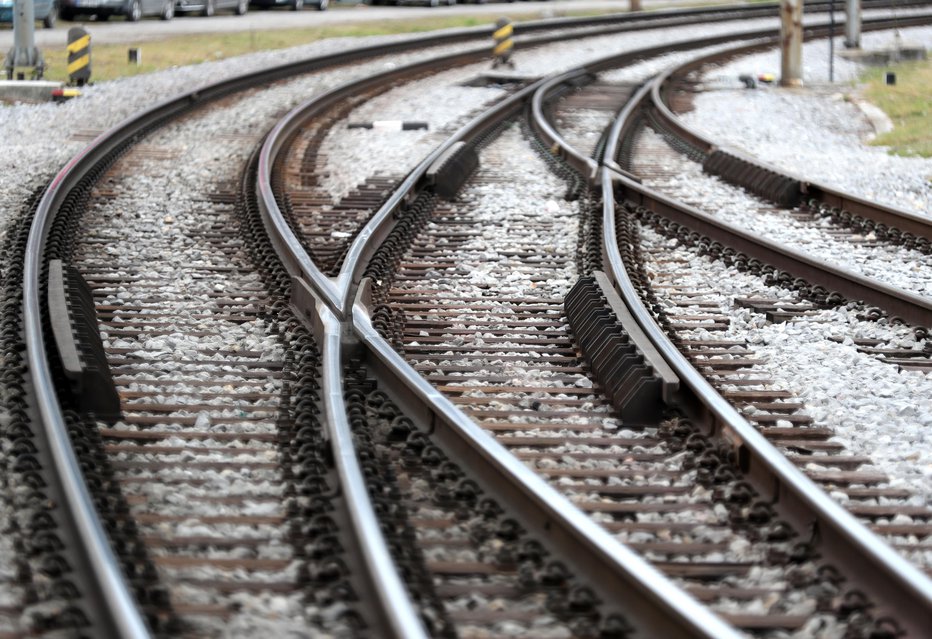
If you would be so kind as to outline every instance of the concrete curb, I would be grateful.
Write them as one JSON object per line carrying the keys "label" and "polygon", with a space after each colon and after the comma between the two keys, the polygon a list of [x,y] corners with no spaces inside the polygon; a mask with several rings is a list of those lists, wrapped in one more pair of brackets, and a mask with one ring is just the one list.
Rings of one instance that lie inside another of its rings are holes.
{"label": "concrete curb", "polygon": [[25,80],[17,81],[9,81],[5,80],[0,82],[0,100],[14,102],[47,102],[53,99],[52,91],[63,88],[63,82]]}

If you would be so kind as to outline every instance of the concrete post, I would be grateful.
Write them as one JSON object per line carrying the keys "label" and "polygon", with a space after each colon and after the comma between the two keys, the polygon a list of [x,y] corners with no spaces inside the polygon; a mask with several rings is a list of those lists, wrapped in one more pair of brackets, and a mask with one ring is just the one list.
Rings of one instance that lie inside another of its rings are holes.
{"label": "concrete post", "polygon": [[845,36],[844,44],[846,48],[853,49],[860,48],[861,22],[862,24],[861,7],[861,0],[846,0],[846,13]]}
{"label": "concrete post", "polygon": [[780,86],[802,86],[802,47],[803,33],[802,28],[803,0],[781,0],[780,10],[781,24],[781,73]]}
{"label": "concrete post", "polygon": [[13,11],[14,45],[7,55],[4,65],[7,79],[12,79],[16,68],[31,68],[33,77],[41,78],[44,71],[44,63],[41,53],[35,46],[35,36],[34,32],[35,24],[34,0],[15,0]]}

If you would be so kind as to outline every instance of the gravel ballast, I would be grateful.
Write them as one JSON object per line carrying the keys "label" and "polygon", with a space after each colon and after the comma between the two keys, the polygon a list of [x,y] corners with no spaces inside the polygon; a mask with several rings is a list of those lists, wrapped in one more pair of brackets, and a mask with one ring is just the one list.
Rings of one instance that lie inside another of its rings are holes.
{"label": "gravel ballast", "polygon": [[729,224],[843,268],[849,271],[925,297],[932,297],[932,262],[920,251],[876,241],[876,237],[846,233],[839,235],[837,226],[825,218],[806,217],[801,219],[788,210],[776,208],[770,203],[703,171],[702,165],[672,150],[660,136],[648,129],[638,139],[632,171],[644,178],[644,184]]}
{"label": "gravel ballast", "polygon": [[[8,141],[7,152],[0,160],[0,172],[20,178],[6,181],[0,188],[0,223],[5,229],[10,215],[18,211],[27,194],[43,184],[94,135],[151,103],[152,95],[168,96],[189,89],[207,77],[216,80],[224,73],[241,72],[290,59],[346,48],[348,39],[325,41],[283,53],[271,52],[242,57],[237,65],[225,61],[88,87],[82,99],[61,105],[13,106],[0,108],[0,135]],[[215,146],[197,149],[193,156],[202,160],[199,170],[209,173],[228,155],[244,156],[259,126],[256,121],[271,124],[275,115],[316,93],[350,78],[349,69],[307,81],[300,80],[277,89],[275,100],[256,97],[246,107],[258,120],[237,116],[219,123],[203,121],[187,123],[192,133],[198,128],[196,141],[216,137]],[[571,67],[605,54],[607,45],[622,50],[658,43],[658,32],[607,38],[583,44],[579,52],[562,50],[558,64],[541,52],[518,52],[519,72],[538,73],[541,68]],[[161,179],[136,185],[153,214],[164,223],[165,215],[177,216],[197,207],[180,190],[182,181],[191,178],[181,171],[166,185]],[[281,599],[275,598],[264,601],[245,601],[242,626],[234,636],[243,636],[257,629],[250,624],[260,625],[256,611],[281,609],[285,605]],[[170,348],[163,341],[138,345],[140,357],[151,356],[153,369],[179,349],[197,352],[197,343],[182,343]],[[478,103],[465,100],[435,115],[438,129],[456,123],[490,95],[488,91]],[[412,145],[391,160],[394,171],[404,167],[403,161],[415,162],[429,145],[418,146],[420,133],[406,132],[397,134]],[[396,95],[385,99],[400,115],[412,111],[401,88]],[[261,335],[236,335],[243,348],[267,347]],[[359,68],[358,75],[403,62],[405,56],[393,56],[392,62],[380,61]],[[384,169],[387,165],[381,162],[367,166],[357,174],[361,180]],[[382,110],[371,106],[369,111],[353,114],[352,119],[381,116]],[[288,601],[286,617],[300,615],[299,602]],[[215,184],[237,176],[218,171],[213,178]],[[133,224],[128,225],[125,245],[133,249]],[[473,73],[460,70],[443,81]],[[924,385],[912,390],[931,397]],[[915,466],[929,468],[925,458],[920,458]],[[834,387],[825,389],[827,393],[845,394]],[[380,155],[375,144],[370,147],[372,157]],[[291,630],[290,620],[276,630]],[[122,204],[131,209],[137,205],[126,199]],[[339,160],[334,153],[332,169],[337,169]],[[394,134],[385,137],[386,144],[394,143]],[[928,416],[932,407],[918,406]],[[173,266],[180,266],[184,260],[178,256]],[[268,552],[278,558],[278,553],[272,546]],[[886,373],[877,378],[887,383]],[[389,41],[370,38],[369,42]],[[237,145],[231,151],[231,139]],[[889,448],[898,448],[896,440]],[[178,294],[190,295],[186,289]],[[923,479],[928,484],[929,472]]]}
{"label": "gravel ballast", "polygon": [[[932,415],[932,376],[901,370],[857,349],[854,339],[877,339],[890,348],[922,349],[924,343],[915,339],[909,327],[860,318],[864,309],[843,307],[800,316],[788,322],[770,322],[763,314],[735,306],[735,298],[766,297],[787,300],[798,299],[794,291],[768,285],[760,278],[699,255],[698,251],[644,228],[641,233],[645,254],[663,258],[647,266],[660,280],[669,260],[677,260],[676,283],[689,290],[704,291],[702,302],[716,303],[721,312],[731,317],[726,331],[711,331],[701,328],[682,332],[684,337],[695,339],[734,339],[746,341],[763,362],[754,367],[774,378],[773,388],[788,390],[805,403],[805,411],[813,420],[812,427],[829,427],[850,454],[869,456],[875,469],[887,474],[892,488],[908,488],[914,495],[907,502],[913,506],[927,506],[932,500],[932,442],[929,435]],[[653,288],[670,316],[695,312],[689,308],[677,307],[671,296],[673,288]],[[925,568],[932,559],[932,544],[907,555]],[[841,491],[831,494],[843,504],[850,499]],[[898,515],[896,523],[907,523],[908,517]]]}
{"label": "gravel ballast", "polygon": [[[862,67],[836,55],[834,62],[834,84],[828,83],[828,40],[819,40],[803,45],[803,89],[784,89],[762,85],[755,91],[735,88],[739,74],[780,73],[779,50],[774,50],[740,58],[705,74],[706,90],[696,94],[693,111],[683,116],[686,123],[704,132],[717,144],[734,147],[792,173],[848,191],[856,195],[932,217],[932,158],[909,158],[889,155],[886,148],[866,144],[876,131],[858,104],[857,79]],[[932,48],[932,27],[902,29],[902,41]],[[862,47],[866,49],[890,47],[894,42],[893,33],[887,31],[862,34]],[[835,39],[835,52],[844,50],[842,39]]]}

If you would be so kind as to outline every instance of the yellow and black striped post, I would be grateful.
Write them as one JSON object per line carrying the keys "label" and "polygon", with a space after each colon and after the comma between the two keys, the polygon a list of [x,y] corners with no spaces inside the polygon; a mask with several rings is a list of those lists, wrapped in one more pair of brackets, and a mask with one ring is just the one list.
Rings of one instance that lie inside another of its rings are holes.
{"label": "yellow and black striped post", "polygon": [[493,68],[503,65],[514,66],[511,57],[513,50],[513,26],[510,20],[506,18],[500,18],[496,23],[496,29],[493,33],[495,44],[493,50]]}
{"label": "yellow and black striped post", "polygon": [[91,74],[90,56],[91,52],[90,43],[90,36],[83,28],[75,27],[68,30],[68,64],[69,84],[82,86],[88,82]]}

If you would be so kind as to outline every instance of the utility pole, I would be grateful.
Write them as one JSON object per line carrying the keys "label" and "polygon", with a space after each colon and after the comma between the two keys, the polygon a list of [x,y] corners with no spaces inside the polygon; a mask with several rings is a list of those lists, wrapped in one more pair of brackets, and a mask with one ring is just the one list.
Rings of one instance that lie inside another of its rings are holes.
{"label": "utility pole", "polygon": [[803,33],[802,28],[803,0],[781,0],[780,10],[781,28],[781,74],[780,85],[785,87],[802,86],[802,43]]}
{"label": "utility pole", "polygon": [[828,40],[829,44],[829,56],[828,60],[829,66],[829,82],[834,83],[834,55],[835,21],[835,0],[830,0],[830,21],[829,36]]}
{"label": "utility pole", "polygon": [[4,63],[7,80],[13,79],[16,72],[17,79],[24,79],[25,72],[18,69],[31,69],[31,79],[41,79],[45,69],[45,64],[41,53],[35,46],[35,25],[34,0],[15,0],[13,10],[14,46],[9,52]]}
{"label": "utility pole", "polygon": [[629,5],[629,11],[634,12],[642,10],[642,4],[641,0],[630,0]]}
{"label": "utility pole", "polygon": [[846,12],[845,35],[844,44],[846,48],[853,49],[860,48],[860,40],[862,19],[861,12],[861,0],[846,0]]}

